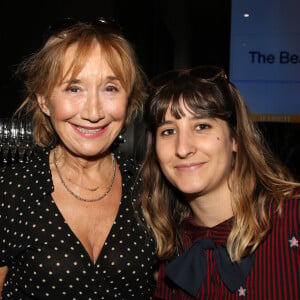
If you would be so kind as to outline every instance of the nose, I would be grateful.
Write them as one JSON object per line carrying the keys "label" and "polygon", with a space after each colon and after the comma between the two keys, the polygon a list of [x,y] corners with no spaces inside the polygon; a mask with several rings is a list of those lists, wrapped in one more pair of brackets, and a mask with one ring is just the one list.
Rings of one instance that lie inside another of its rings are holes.
{"label": "nose", "polygon": [[82,110],[81,115],[82,118],[94,123],[97,122],[105,117],[105,115],[100,95],[98,93],[94,92],[89,94],[88,94],[87,98],[85,102]]}
{"label": "nose", "polygon": [[176,155],[181,158],[185,158],[189,156],[194,154],[196,150],[195,144],[193,139],[188,133],[184,132],[185,133],[181,132],[183,133],[178,133],[176,141]]}

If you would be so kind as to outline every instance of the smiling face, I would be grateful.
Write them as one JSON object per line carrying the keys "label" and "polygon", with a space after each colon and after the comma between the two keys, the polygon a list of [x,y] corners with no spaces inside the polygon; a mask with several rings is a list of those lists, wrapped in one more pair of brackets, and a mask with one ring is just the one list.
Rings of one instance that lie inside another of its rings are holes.
{"label": "smiling face", "polygon": [[64,146],[76,155],[83,156],[94,156],[105,152],[113,142],[121,130],[125,120],[128,100],[128,95],[121,83],[119,78],[115,75],[102,54],[100,45],[95,42],[83,67],[74,80],[70,80],[72,72],[67,73],[75,55],[76,45],[71,46],[66,53],[63,70],[63,74],[67,74],[62,83],[54,87],[54,89],[48,100],[41,95],[38,95],[38,101],[42,111],[50,117],[53,126]]}
{"label": "smiling face", "polygon": [[201,196],[210,194],[216,196],[228,193],[228,179],[232,170],[233,154],[237,149],[235,141],[230,135],[229,127],[226,122],[220,119],[206,118],[199,118],[186,109],[186,108],[181,100],[181,106],[183,114],[180,119],[176,119],[170,112],[170,106],[167,111],[164,122],[158,128],[156,132],[156,151],[159,163],[164,174],[170,182],[187,196]]}

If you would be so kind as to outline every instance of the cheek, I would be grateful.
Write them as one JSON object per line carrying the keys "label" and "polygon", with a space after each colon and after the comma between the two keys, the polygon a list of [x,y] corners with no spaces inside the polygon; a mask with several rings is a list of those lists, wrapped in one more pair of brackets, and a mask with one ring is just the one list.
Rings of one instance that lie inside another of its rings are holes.
{"label": "cheek", "polygon": [[230,138],[226,138],[218,136],[219,137],[216,137],[214,148],[212,148],[213,153],[214,153],[220,157],[220,159],[224,160],[225,161],[230,161],[230,160],[232,156],[233,148],[233,144]]}
{"label": "cheek", "polygon": [[71,104],[71,102],[63,101],[51,101],[50,99],[49,110],[49,111],[51,119],[56,119],[61,120],[69,118],[73,116],[78,110],[76,103]]}
{"label": "cheek", "polygon": [[156,152],[158,161],[162,168],[172,159],[171,153],[175,152],[173,151],[172,150],[172,146],[168,143],[161,142],[160,140],[157,140],[156,145]]}
{"label": "cheek", "polygon": [[107,112],[109,112],[111,116],[112,116],[116,119],[120,120],[121,119],[125,119],[126,115],[128,102],[127,99],[124,99],[124,100],[112,103],[107,106]]}
{"label": "cheek", "polygon": [[164,152],[162,149],[162,146],[160,142],[158,141],[156,141],[155,149],[158,161],[159,161],[159,163],[163,160],[163,156]]}
{"label": "cheek", "polygon": [[114,114],[117,120],[118,119],[125,119],[127,110],[125,105],[123,106],[116,107],[116,108],[113,113],[114,113]]}
{"label": "cheek", "polygon": [[162,172],[166,177],[169,181],[171,179],[170,176],[170,169],[168,168],[170,164],[170,155],[166,155],[166,149],[161,150],[163,151],[156,151],[157,155],[158,165],[159,165]]}
{"label": "cheek", "polygon": [[222,145],[223,143],[219,137],[215,137],[204,136],[194,139],[193,144],[197,149],[200,153],[202,152],[206,154],[211,154],[219,150],[216,149],[223,146]]}

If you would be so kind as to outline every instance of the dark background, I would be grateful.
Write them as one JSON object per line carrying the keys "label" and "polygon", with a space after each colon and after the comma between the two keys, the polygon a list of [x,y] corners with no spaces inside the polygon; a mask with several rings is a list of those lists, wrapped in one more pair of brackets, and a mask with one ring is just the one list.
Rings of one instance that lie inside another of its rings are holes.
{"label": "dark background", "polygon": [[[0,118],[10,117],[23,99],[22,90],[22,83],[15,79],[13,75],[16,67],[22,59],[39,48],[42,43],[42,35],[48,25],[63,17],[73,17],[84,20],[95,19],[100,16],[113,17],[122,25],[124,36],[134,44],[140,62],[146,73],[150,78],[161,72],[176,68],[186,68],[203,64],[216,64],[221,66],[229,73],[230,18],[230,0],[211,0],[207,1],[197,0],[130,0],[117,0],[95,1],[83,0],[79,1],[49,0],[40,0],[38,1],[2,1],[0,5],[1,69],[0,91],[1,95]],[[274,153],[287,165],[297,179],[300,179],[299,143],[298,138],[300,130],[299,124],[291,123],[269,123],[258,123]],[[135,126],[129,130],[127,148],[141,158],[141,154],[132,148],[143,148],[144,141],[137,138],[140,134],[140,126]]]}

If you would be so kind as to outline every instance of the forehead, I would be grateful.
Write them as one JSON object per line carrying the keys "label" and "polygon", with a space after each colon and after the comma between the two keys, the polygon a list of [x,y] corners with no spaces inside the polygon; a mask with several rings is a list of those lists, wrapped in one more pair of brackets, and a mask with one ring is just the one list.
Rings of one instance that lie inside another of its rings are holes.
{"label": "forehead", "polygon": [[123,88],[126,90],[127,87],[124,83],[124,75],[117,69],[113,69],[109,62],[108,62],[106,54],[100,44],[96,43],[90,48],[87,51],[83,57],[81,57],[77,50],[76,45],[69,48],[66,54],[62,67],[61,80],[57,82],[57,86],[65,82],[70,82],[78,80],[85,80],[97,82],[108,78],[113,79],[119,81]]}
{"label": "forehead", "polygon": [[77,72],[90,62],[96,59],[99,59],[105,61],[105,57],[103,55],[100,44],[96,42],[90,45],[91,46],[81,51],[78,50],[78,44],[73,44],[66,50],[64,58],[62,64],[63,69],[63,73],[66,74],[71,69],[75,69]]}
{"label": "forehead", "polygon": [[182,96],[180,98],[176,99],[174,99],[168,103],[168,105],[164,113],[164,119],[173,119],[171,118],[180,119],[186,117],[200,117],[200,113],[194,108],[190,105],[189,101],[185,100]]}
{"label": "forehead", "polygon": [[210,123],[214,123],[216,126],[224,128],[225,130],[229,129],[228,126],[227,122],[219,118],[208,116],[207,114],[203,113],[197,113],[192,110],[184,101],[182,101],[175,106],[176,111],[179,111],[179,115],[175,114],[174,113],[173,109],[174,111],[173,103],[170,103],[165,113],[164,120],[165,121],[173,121],[185,119],[192,120],[200,120],[202,119],[209,120]]}
{"label": "forehead", "polygon": [[175,101],[170,102],[165,113],[165,118],[171,119],[174,118],[178,119],[184,117],[190,116],[194,116],[196,115],[187,105],[185,101],[181,98],[178,102],[173,102]]}

